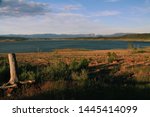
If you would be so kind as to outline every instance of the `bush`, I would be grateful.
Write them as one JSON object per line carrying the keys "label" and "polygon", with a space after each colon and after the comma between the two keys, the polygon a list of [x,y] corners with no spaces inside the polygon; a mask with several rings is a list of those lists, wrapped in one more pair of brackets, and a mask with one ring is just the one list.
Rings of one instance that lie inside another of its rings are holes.
{"label": "bush", "polygon": [[72,72],[71,76],[72,80],[83,80],[83,81],[88,79],[88,74],[87,70],[83,69],[83,70],[80,71],[82,72]]}
{"label": "bush", "polygon": [[70,64],[69,69],[72,71],[78,71],[80,68],[79,63],[75,60],[73,60]]}
{"label": "bush", "polygon": [[35,80],[37,75],[36,74],[36,67],[29,64],[24,65],[23,63],[23,65],[21,64],[18,68],[19,72],[18,70],[19,75],[17,76],[19,76],[19,80],[23,81],[24,80]]}
{"label": "bush", "polygon": [[117,60],[117,54],[114,52],[110,53],[112,52],[108,52],[107,54],[108,58],[108,62],[111,63]]}
{"label": "bush", "polygon": [[42,71],[42,75],[43,79],[48,80],[62,80],[69,79],[70,72],[69,69],[68,65],[62,62],[58,63],[56,63],[52,65],[45,67]]}
{"label": "bush", "polygon": [[22,72],[19,76],[19,80],[23,80],[21,81],[26,80],[35,80],[36,74],[32,71],[26,71]]}
{"label": "bush", "polygon": [[87,69],[89,64],[89,61],[86,59],[82,59],[79,63],[80,70],[81,69]]}
{"label": "bush", "polygon": [[77,77],[82,75],[82,77],[84,73],[83,71],[87,69],[88,65],[88,61],[85,59],[84,59],[80,61],[79,62],[75,60],[74,59],[70,65],[65,64],[67,63],[62,62],[56,63],[46,67],[42,70],[42,79],[47,80],[65,80],[78,79]]}
{"label": "bush", "polygon": [[79,61],[73,60],[69,67],[71,71],[78,72],[79,72],[83,69],[87,69],[89,64],[89,61],[86,59],[82,59],[82,60],[78,62]]}

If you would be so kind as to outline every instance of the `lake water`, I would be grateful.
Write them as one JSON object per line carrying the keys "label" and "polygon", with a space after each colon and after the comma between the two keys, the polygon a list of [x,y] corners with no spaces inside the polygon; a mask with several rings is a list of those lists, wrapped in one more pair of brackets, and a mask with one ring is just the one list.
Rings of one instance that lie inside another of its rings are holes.
{"label": "lake water", "polygon": [[[13,42],[0,42],[0,53],[21,52],[39,52],[37,51],[47,52],[51,51],[55,49],[72,48],[88,49],[93,50],[117,49],[123,49],[128,48],[128,46],[129,42],[124,41],[120,41],[100,40],[51,40],[47,41],[31,41]],[[150,42],[131,42],[137,47],[143,47],[150,46]]]}

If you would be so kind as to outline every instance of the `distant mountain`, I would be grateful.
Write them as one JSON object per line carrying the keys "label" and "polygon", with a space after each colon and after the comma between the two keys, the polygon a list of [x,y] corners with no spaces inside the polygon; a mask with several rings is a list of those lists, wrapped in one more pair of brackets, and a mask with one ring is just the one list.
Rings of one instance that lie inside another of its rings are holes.
{"label": "distant mountain", "polygon": [[9,37],[18,37],[31,38],[73,38],[86,37],[95,37],[95,34],[38,34],[24,35],[17,35],[11,34],[9,35],[4,35],[2,36]]}
{"label": "distant mountain", "polygon": [[103,35],[103,37],[120,37],[126,35],[131,34],[133,33],[115,33],[115,34]]}
{"label": "distant mountain", "polygon": [[11,34],[9,35],[3,35],[1,36],[8,37],[16,37],[31,38],[80,38],[93,37],[93,38],[96,37],[121,37],[126,35],[130,35],[132,33],[114,33],[116,34],[103,35],[89,34],[38,34],[24,35]]}
{"label": "distant mountain", "polygon": [[27,40],[27,38],[21,37],[17,37],[13,36],[15,37],[4,36],[0,36],[0,41],[22,41]]}
{"label": "distant mountain", "polygon": [[111,40],[118,39],[133,39],[131,40],[136,41],[136,39],[147,40],[145,39],[150,40],[150,33],[114,33],[116,34],[107,35],[103,35],[87,34],[40,34],[24,35],[0,35],[0,40],[6,40],[6,39],[10,41],[11,40],[17,41],[26,40],[31,40],[31,39],[33,40],[38,39],[43,40],[41,39],[45,40],[44,39],[46,40],[49,39],[47,40],[52,39],[113,39]]}

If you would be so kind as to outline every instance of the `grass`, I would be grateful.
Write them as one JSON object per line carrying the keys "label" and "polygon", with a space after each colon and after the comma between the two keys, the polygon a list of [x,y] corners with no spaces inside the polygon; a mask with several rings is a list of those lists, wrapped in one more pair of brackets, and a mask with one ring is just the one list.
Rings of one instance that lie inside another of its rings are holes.
{"label": "grass", "polygon": [[136,81],[141,82],[148,82],[149,84],[150,80],[150,66],[143,66],[145,67],[142,66],[138,67],[133,67],[132,70],[132,72],[133,70],[135,75]]}
{"label": "grass", "polygon": [[114,52],[110,53],[112,52],[109,52],[107,53],[108,57],[108,62],[111,63],[117,60],[117,54]]}
{"label": "grass", "polygon": [[[130,85],[131,86],[121,86],[115,85],[101,84],[101,82],[95,82],[97,81],[89,82],[85,82],[71,83],[67,81],[66,82],[62,81],[60,82],[56,81],[58,82],[53,83],[49,90],[47,90],[36,95],[28,96],[24,96],[19,99],[45,99],[50,100],[48,99],[57,100],[55,99],[60,100],[66,99],[73,100],[73,99],[80,100],[84,100],[99,99],[97,100],[102,99],[106,100],[107,99],[111,100],[126,99],[132,100],[133,99],[149,99],[150,95],[150,88],[148,87],[142,87]],[[58,87],[55,86],[60,86]]]}
{"label": "grass", "polygon": [[9,69],[8,64],[6,58],[2,57],[0,57],[0,78],[1,80],[0,85],[3,84],[3,83],[8,81],[9,79]]}
{"label": "grass", "polygon": [[[150,99],[150,69],[149,62],[150,64],[149,55],[149,51],[145,51],[144,53],[133,54],[127,51],[123,52],[116,51],[112,50],[113,51],[105,51],[100,53],[96,51],[83,51],[71,51],[67,52],[63,51],[63,53],[60,51],[56,53],[60,57],[52,55],[55,53],[48,53],[45,57],[43,53],[38,53],[39,61],[33,62],[32,58],[33,54],[23,57],[29,57],[27,58],[22,58],[22,55],[17,55],[18,65],[19,70],[18,71],[18,77],[20,81],[29,80],[35,80],[36,82],[32,84],[25,84],[27,85],[18,84],[18,88],[13,90],[11,98],[6,96],[1,89],[1,93],[0,99]],[[9,78],[9,71],[8,60],[3,57],[0,57],[0,78],[4,78],[4,81],[0,83],[6,82]],[[36,59],[36,53],[34,57]],[[42,65],[41,61],[44,61]]]}

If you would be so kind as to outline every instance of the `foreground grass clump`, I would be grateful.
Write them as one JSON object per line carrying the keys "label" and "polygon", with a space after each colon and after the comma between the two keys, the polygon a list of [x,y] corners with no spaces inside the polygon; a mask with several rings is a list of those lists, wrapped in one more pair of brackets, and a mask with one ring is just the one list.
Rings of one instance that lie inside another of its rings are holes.
{"label": "foreground grass clump", "polygon": [[114,52],[110,53],[112,52],[108,52],[107,54],[108,58],[108,62],[111,63],[117,60],[118,57],[116,53]]}
{"label": "foreground grass clump", "polygon": [[51,65],[44,67],[44,68],[41,72],[43,80],[63,80],[70,79],[70,71],[68,65],[62,62],[58,62],[60,63],[55,63]]}
{"label": "foreground grass clump", "polygon": [[135,78],[137,82],[141,82],[150,83],[150,66],[141,66],[139,67],[133,67],[132,70],[135,74]]}
{"label": "foreground grass clump", "polygon": [[35,80],[37,72],[36,74],[36,67],[28,64],[24,65],[22,65],[24,64],[20,65],[18,69],[19,69],[18,73],[19,71],[19,76],[18,76],[20,81],[29,80]]}
{"label": "foreground grass clump", "polygon": [[84,59],[80,61],[74,60],[69,64],[69,65],[63,62],[60,62],[49,65],[45,67],[44,68],[41,72],[42,78],[44,80],[72,80],[81,78],[86,79],[82,76],[85,72],[86,73],[88,72],[86,71],[88,67],[88,61],[85,59]]}
{"label": "foreground grass clump", "polygon": [[9,79],[8,80],[9,76],[9,67],[7,61],[8,60],[2,57],[0,57],[0,80],[1,80],[0,84],[1,84],[8,81]]}

